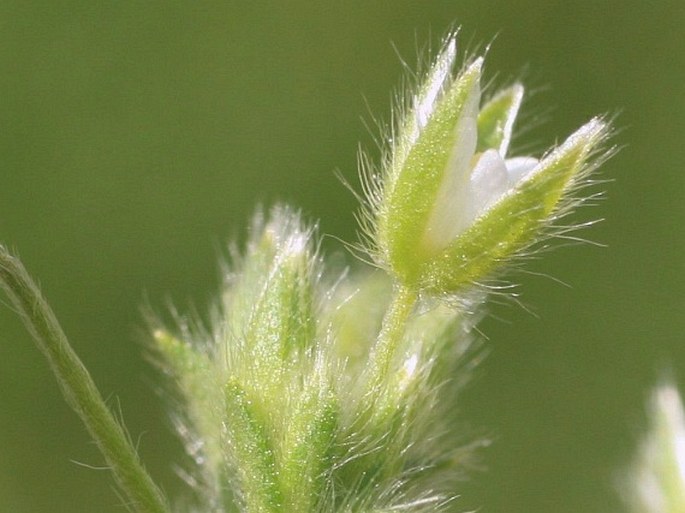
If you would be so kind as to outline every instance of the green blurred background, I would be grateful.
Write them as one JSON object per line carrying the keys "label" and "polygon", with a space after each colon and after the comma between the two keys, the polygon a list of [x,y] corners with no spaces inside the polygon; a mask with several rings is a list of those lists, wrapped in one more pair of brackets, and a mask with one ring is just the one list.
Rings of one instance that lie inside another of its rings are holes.
{"label": "green blurred background", "polygon": [[[463,486],[460,506],[485,512],[554,513],[623,511],[614,484],[630,458],[644,423],[642,411],[647,392],[666,368],[685,383],[684,267],[685,169],[685,2],[629,0],[486,0],[350,2],[38,1],[5,0],[0,5],[0,240],[17,249],[41,284],[75,346],[112,405],[119,405],[151,471],[174,496],[182,492],[172,466],[181,459],[159,395],[161,380],[143,358],[145,339],[140,306],[147,301],[159,311],[168,303],[204,308],[218,287],[217,256],[226,241],[240,236],[257,202],[290,201],[321,222],[321,232],[354,241],[354,198],[334,176],[336,170],[355,184],[357,143],[374,151],[372,115],[388,120],[391,92],[404,75],[400,57],[413,66],[419,47],[436,46],[449,26],[462,25],[462,48],[494,41],[487,60],[487,76],[503,83],[522,76],[535,93],[527,105],[528,120],[544,117],[519,143],[541,149],[566,135],[596,113],[618,114],[616,143],[625,148],[603,168],[608,199],[575,219],[607,218],[584,235],[609,246],[603,250],[589,245],[556,250],[528,268],[571,284],[570,289],[542,276],[517,275],[524,301],[535,314],[511,303],[493,306],[481,327],[491,352],[464,397],[463,412],[476,433],[490,434],[496,443],[482,454],[482,465]],[[123,512],[107,473],[75,464],[101,465],[101,459],[75,416],[62,401],[45,362],[11,311],[0,307],[0,512]],[[340,251],[340,243],[328,237],[326,251]]]}

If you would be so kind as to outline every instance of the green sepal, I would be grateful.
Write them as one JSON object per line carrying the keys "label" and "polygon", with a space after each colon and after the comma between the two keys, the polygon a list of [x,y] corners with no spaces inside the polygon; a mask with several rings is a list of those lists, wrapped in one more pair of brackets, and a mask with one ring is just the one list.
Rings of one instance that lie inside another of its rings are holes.
{"label": "green sepal", "polygon": [[313,299],[312,284],[310,278],[311,265],[309,253],[304,247],[302,251],[292,252],[281,250],[277,252],[266,279],[254,304],[246,335],[249,345],[255,354],[268,360],[275,358],[285,362],[293,353],[300,351],[311,344],[315,331],[314,316],[312,311]]}
{"label": "green sepal", "polygon": [[607,125],[599,119],[595,119],[582,127],[547,157],[540,162],[530,175],[509,192],[475,222],[471,227],[458,237],[442,252],[421,268],[420,288],[439,294],[453,293],[489,277],[504,262],[515,255],[517,251],[534,242],[541,227],[549,220],[564,194],[582,175],[589,157],[606,136]]}
{"label": "green sepal", "polygon": [[[250,391],[254,392],[256,405],[277,415],[287,415],[283,394],[292,371],[299,369],[302,364],[301,360],[307,348],[311,346],[315,337],[316,325],[313,309],[312,256],[306,247],[293,248],[290,240],[279,245],[260,294],[252,308],[252,314],[244,334],[247,351],[242,357],[240,369],[236,369]],[[304,237],[303,233],[295,233],[292,237]]]}
{"label": "green sepal", "polygon": [[419,278],[420,267],[427,257],[420,249],[420,243],[431,215],[441,183],[449,169],[448,163],[452,157],[458,135],[456,128],[469,102],[478,102],[482,61],[480,57],[470,65],[450,86],[421,131],[406,157],[400,162],[401,168],[392,168],[383,192],[383,199],[379,206],[378,225],[378,244],[390,269],[406,284],[411,284]]}
{"label": "green sepal", "polygon": [[246,511],[253,513],[279,513],[283,511],[283,498],[278,479],[278,470],[272,442],[263,417],[255,407],[252,399],[237,379],[231,378],[225,386],[226,418],[227,439],[225,443],[235,463],[235,470],[240,479],[241,491]]}
{"label": "green sepal", "polygon": [[478,129],[478,139],[477,152],[482,152],[492,148],[497,149],[502,156],[506,155],[513,125],[518,113],[523,98],[524,90],[522,85],[516,84],[511,87],[500,92],[487,102],[480,110],[477,121]]}
{"label": "green sepal", "polygon": [[[239,256],[234,248],[233,263],[237,269],[225,268],[226,275],[222,297],[222,317],[230,320],[230,329],[226,331],[224,343],[220,349],[224,352],[232,352],[236,354],[245,350],[245,340],[243,336],[249,324],[253,309],[262,291],[276,252],[276,245],[273,236],[265,225],[263,213],[257,213],[251,227],[252,233],[247,245],[244,256]],[[224,356],[222,359],[228,362],[231,359]]]}
{"label": "green sepal", "polygon": [[[453,81],[452,73],[456,57],[456,39],[450,38],[428,72],[416,95],[412,99],[413,106],[407,113],[398,132],[399,137],[394,141],[393,151],[392,166],[395,171],[401,170],[408,155],[426,119],[432,115],[441,97]],[[387,180],[393,181],[396,173],[391,173]]]}
{"label": "green sepal", "polygon": [[191,421],[203,441],[203,454],[208,459],[212,473],[215,477],[219,475],[220,468],[223,464],[223,455],[219,441],[221,436],[221,419],[223,415],[224,400],[215,364],[210,359],[209,355],[190,344],[175,337],[165,330],[157,329],[153,332],[157,349],[164,358],[166,365],[176,382],[187,403]]}
{"label": "green sepal", "polygon": [[222,326],[222,352],[218,358],[227,366],[225,376],[238,375],[264,409],[283,407],[282,390],[288,372],[312,344],[316,334],[316,325],[314,287],[319,266],[311,242],[311,231],[303,227],[297,214],[286,208],[273,208],[269,223],[257,225],[238,273],[230,275],[224,297],[224,311],[220,316],[228,321]]}
{"label": "green sepal", "polygon": [[230,275],[224,296],[224,315],[230,322],[230,329],[226,336],[227,352],[246,354],[250,358],[265,352],[268,358],[286,358],[295,350],[301,349],[310,343],[314,334],[312,278],[316,265],[311,243],[311,231],[303,228],[298,215],[288,208],[277,207],[272,210],[269,222],[265,225],[259,220],[253,227],[254,232],[237,275]]}
{"label": "green sepal", "polygon": [[[207,355],[196,349],[190,344],[180,340],[165,330],[157,329],[153,334],[157,349],[163,356],[174,377],[180,381],[180,385],[188,395],[195,396],[198,392],[196,385],[203,382],[213,381],[213,365]],[[213,388],[209,382],[206,387]]]}
{"label": "green sepal", "polygon": [[326,494],[326,487],[332,463],[335,438],[339,428],[339,404],[328,384],[322,379],[315,379],[313,384],[308,382],[298,403],[291,413],[282,444],[280,478],[285,498],[285,511],[296,513],[308,513],[316,510],[316,505]]}

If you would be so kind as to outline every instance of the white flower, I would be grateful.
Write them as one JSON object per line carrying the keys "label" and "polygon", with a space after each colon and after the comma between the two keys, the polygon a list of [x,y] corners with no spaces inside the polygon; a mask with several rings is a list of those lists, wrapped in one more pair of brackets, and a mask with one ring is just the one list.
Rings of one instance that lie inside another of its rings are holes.
{"label": "white flower", "polygon": [[425,81],[411,101],[411,109],[395,128],[388,157],[381,175],[369,176],[366,184],[369,200],[366,231],[371,242],[370,252],[379,265],[387,269],[402,283],[411,289],[430,290],[439,294],[452,293],[491,274],[500,264],[537,238],[540,227],[549,222],[572,186],[594,166],[591,158],[607,136],[608,124],[597,118],[593,119],[542,160],[529,156],[508,157],[515,122],[523,97],[523,86],[516,84],[502,91],[481,105],[480,81],[483,58],[475,58],[454,77],[452,71],[456,57],[456,42],[451,38],[436,60]]}
{"label": "white flower", "polygon": [[[523,97],[523,87],[518,84],[503,93],[511,97],[505,120],[503,120],[501,142],[498,148],[490,148],[480,152],[476,152],[478,144],[478,119],[481,93],[479,81],[475,81],[463,108],[455,130],[455,145],[432,211],[422,242],[429,248],[429,252],[436,252],[443,249],[487,210],[528,175],[538,163],[538,159],[531,157],[506,158],[515,119]],[[480,67],[482,58],[474,63]]]}

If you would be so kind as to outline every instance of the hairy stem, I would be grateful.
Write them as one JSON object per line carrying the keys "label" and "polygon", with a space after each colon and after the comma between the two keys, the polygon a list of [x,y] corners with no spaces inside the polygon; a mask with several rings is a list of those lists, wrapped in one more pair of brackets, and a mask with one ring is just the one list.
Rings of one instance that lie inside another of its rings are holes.
{"label": "hairy stem", "polygon": [[397,285],[394,292],[393,297],[384,317],[380,333],[376,343],[371,352],[368,365],[369,373],[367,381],[372,390],[384,381],[388,374],[391,363],[404,334],[407,321],[415,305],[417,298],[416,291],[401,285]]}
{"label": "hairy stem", "polygon": [[124,429],[108,408],[85,367],[70,345],[52,310],[19,259],[8,252],[4,246],[0,245],[0,284],[42,352],[46,356],[59,384],[65,400],[75,410],[96,442],[112,472],[117,483],[130,502],[129,506],[137,513],[166,513],[170,511],[166,499],[142,465],[135,449]]}

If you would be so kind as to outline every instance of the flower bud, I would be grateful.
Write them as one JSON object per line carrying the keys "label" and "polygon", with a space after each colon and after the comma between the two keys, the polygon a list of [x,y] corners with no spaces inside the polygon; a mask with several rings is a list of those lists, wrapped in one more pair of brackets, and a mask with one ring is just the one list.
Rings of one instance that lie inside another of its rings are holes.
{"label": "flower bud", "polygon": [[540,228],[552,217],[565,193],[590,167],[589,159],[606,137],[608,127],[601,119],[593,119],[542,160],[527,156],[506,158],[515,120],[523,97],[523,88],[519,83],[499,93],[481,107],[480,81],[483,58],[476,58],[455,77],[450,73],[456,57],[455,44],[452,38],[437,59],[424,84],[412,101],[413,107],[399,127],[383,172],[370,180],[369,232],[374,247],[372,253],[378,264],[386,268],[407,288],[441,294],[455,293],[468,285],[488,277],[501,263],[535,240]]}

